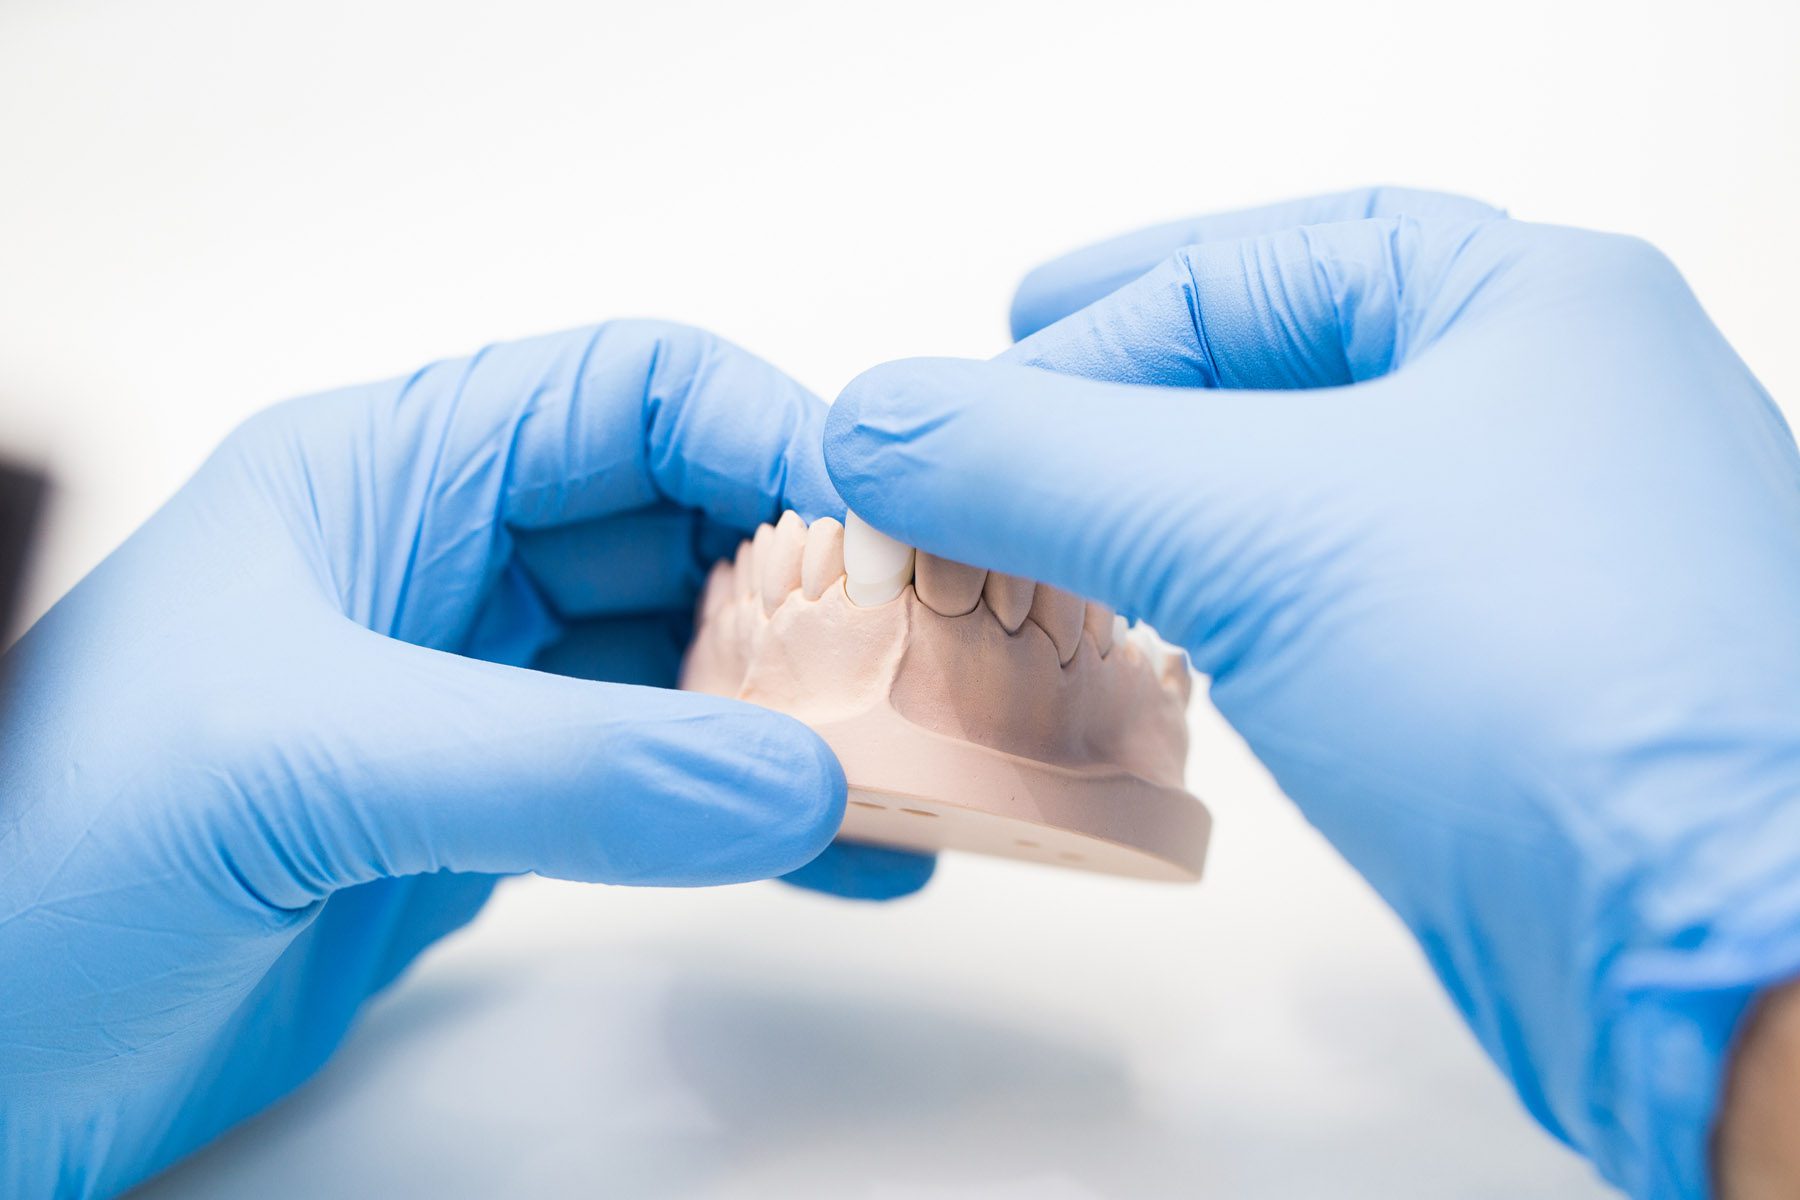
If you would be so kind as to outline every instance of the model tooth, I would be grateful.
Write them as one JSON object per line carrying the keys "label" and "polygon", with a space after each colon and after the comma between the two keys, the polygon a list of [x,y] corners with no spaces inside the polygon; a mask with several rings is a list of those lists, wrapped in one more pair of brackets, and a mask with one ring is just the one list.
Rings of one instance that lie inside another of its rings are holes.
{"label": "model tooth", "polygon": [[995,617],[1010,635],[1018,630],[1030,611],[1036,586],[1033,581],[997,572],[990,571],[984,584],[983,597]]}
{"label": "model tooth", "polygon": [[701,613],[709,617],[720,608],[732,590],[734,580],[733,567],[722,559],[713,564],[705,582],[700,607]]}
{"label": "model tooth", "polygon": [[1152,644],[1150,661],[1160,682],[1178,694],[1185,705],[1191,694],[1192,683],[1191,666],[1186,652],[1181,648],[1165,641],[1152,630],[1148,630]]}
{"label": "model tooth", "polygon": [[1189,661],[1184,651],[1171,647],[1172,653],[1162,666],[1158,676],[1164,684],[1179,694],[1184,704],[1191,697],[1192,677]]}
{"label": "model tooth", "polygon": [[1186,651],[1157,637],[1159,656],[1157,667],[1159,676],[1166,682],[1187,681],[1190,673],[1190,664]]}
{"label": "model tooth", "polygon": [[887,603],[900,595],[913,577],[914,549],[873,528],[853,512],[847,512],[844,535],[844,562],[847,594],[855,605],[867,607]]}
{"label": "model tooth", "polygon": [[1111,621],[1111,649],[1121,651],[1129,640],[1130,624],[1123,615],[1115,614]]}
{"label": "model tooth", "polygon": [[1159,678],[1167,680],[1177,673],[1185,676],[1187,669],[1187,659],[1184,651],[1166,641],[1150,626],[1142,621],[1132,625],[1131,636],[1142,656]]}
{"label": "model tooth", "polygon": [[771,614],[801,582],[802,559],[806,541],[806,525],[797,513],[790,510],[783,513],[759,559],[759,573],[764,613]]}
{"label": "model tooth", "polygon": [[1090,601],[1084,608],[1083,634],[1093,645],[1097,654],[1103,657],[1110,652],[1113,643],[1115,615],[1109,606]]}
{"label": "model tooth", "polygon": [[756,577],[754,568],[755,558],[753,538],[747,538],[740,543],[733,562],[733,581],[734,589],[739,595],[748,596],[754,594]]}
{"label": "model tooth", "polygon": [[1033,622],[1043,629],[1055,646],[1060,664],[1067,665],[1073,658],[1079,645],[1084,623],[1085,603],[1081,598],[1065,591],[1045,584],[1038,584],[1028,615]]}
{"label": "model tooth", "polygon": [[920,601],[935,612],[948,617],[963,616],[973,611],[981,599],[987,575],[986,570],[937,556],[921,552],[916,557],[914,585]]}
{"label": "model tooth", "polygon": [[803,595],[810,600],[818,600],[833,583],[844,575],[844,526],[834,518],[825,517],[814,521],[807,529],[801,563],[801,587]]}

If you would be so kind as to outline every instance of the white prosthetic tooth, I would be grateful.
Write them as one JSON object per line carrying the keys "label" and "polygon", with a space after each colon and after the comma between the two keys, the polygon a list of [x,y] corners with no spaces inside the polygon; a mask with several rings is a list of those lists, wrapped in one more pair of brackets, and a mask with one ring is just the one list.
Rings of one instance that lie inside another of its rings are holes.
{"label": "white prosthetic tooth", "polygon": [[1033,581],[997,572],[990,571],[984,584],[983,597],[1003,628],[1010,634],[1018,630],[1030,611],[1036,586]]}
{"label": "white prosthetic tooth", "polygon": [[920,601],[935,612],[950,617],[966,615],[974,610],[980,601],[988,573],[983,569],[921,552],[916,555],[914,586]]}
{"label": "white prosthetic tooth", "polygon": [[806,525],[798,513],[790,510],[783,512],[759,558],[758,564],[764,613],[771,614],[801,582],[802,558],[806,541]]}
{"label": "white prosthetic tooth", "polygon": [[825,517],[814,521],[807,529],[801,563],[801,586],[803,594],[809,600],[818,600],[834,582],[844,575],[844,555],[845,535],[844,526],[834,518]]}
{"label": "white prosthetic tooth", "polygon": [[1097,654],[1103,657],[1111,651],[1114,635],[1115,615],[1109,606],[1090,601],[1085,607],[1083,629],[1084,635],[1093,645]]}
{"label": "white prosthetic tooth", "polygon": [[1044,584],[1038,584],[1028,614],[1033,622],[1043,629],[1055,646],[1060,664],[1067,665],[1075,655],[1082,634],[1086,604],[1081,598],[1063,590]]}
{"label": "white prosthetic tooth", "polygon": [[1123,615],[1115,614],[1111,622],[1111,649],[1116,650],[1122,650],[1129,638],[1130,624]]}
{"label": "white prosthetic tooth", "polygon": [[846,589],[850,600],[858,606],[867,607],[886,603],[898,597],[913,578],[914,549],[878,531],[853,512],[846,512],[844,551]]}

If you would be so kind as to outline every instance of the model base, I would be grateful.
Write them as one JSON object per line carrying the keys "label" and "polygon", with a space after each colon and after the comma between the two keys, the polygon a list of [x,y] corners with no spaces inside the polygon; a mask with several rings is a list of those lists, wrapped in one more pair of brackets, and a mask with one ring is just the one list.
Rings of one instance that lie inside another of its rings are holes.
{"label": "model base", "polygon": [[886,707],[817,729],[840,759],[850,784],[841,838],[922,852],[959,850],[1122,876],[1172,882],[1194,882],[1200,878],[1210,835],[1211,816],[1201,802],[1183,790],[1160,786],[1119,770],[1077,770],[1034,761],[924,730]]}

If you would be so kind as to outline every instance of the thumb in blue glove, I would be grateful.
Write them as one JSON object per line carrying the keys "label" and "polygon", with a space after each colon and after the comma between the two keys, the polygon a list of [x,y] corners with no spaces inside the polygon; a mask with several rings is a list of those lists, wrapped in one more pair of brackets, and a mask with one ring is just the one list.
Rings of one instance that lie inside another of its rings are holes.
{"label": "thumb in blue glove", "polygon": [[[0,759],[0,1194],[37,1197],[115,1194],[295,1087],[338,1045],[361,1004],[435,939],[473,916],[501,872],[619,883],[690,885],[760,879],[807,865],[833,835],[842,814],[844,779],[824,744],[797,722],[743,704],[671,691],[696,591],[711,557],[788,506],[810,516],[842,512],[819,458],[823,404],[769,366],[695,329],[624,322],[490,349],[398,380],[293,402],[253,419],[150,521],[65,598],[9,652]],[[844,846],[810,877],[856,895],[893,895],[923,883],[928,861]],[[612,683],[524,669],[533,662]]]}
{"label": "thumb in blue glove", "polygon": [[852,382],[827,419],[826,461],[840,493],[877,527],[929,551],[1056,583],[1147,618],[1211,676],[1212,698],[1292,797],[1407,922],[1469,1023],[1536,1117],[1636,1196],[1704,1195],[1707,1135],[1730,1035],[1750,996],[1800,967],[1800,622],[1800,461],[1783,420],[1662,255],[1632,239],[1513,222],[1471,201],[1384,190],[1169,226],[1085,252],[1033,274],[1013,308],[1019,333],[1061,316],[992,363],[928,360],[883,365]]}

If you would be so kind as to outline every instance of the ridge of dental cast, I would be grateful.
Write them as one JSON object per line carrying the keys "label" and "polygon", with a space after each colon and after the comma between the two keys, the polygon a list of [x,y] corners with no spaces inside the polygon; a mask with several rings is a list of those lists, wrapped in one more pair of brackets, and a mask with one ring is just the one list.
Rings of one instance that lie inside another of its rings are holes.
{"label": "ridge of dental cast", "polygon": [[1099,658],[1111,658],[1115,649],[1129,644],[1159,677],[1188,679],[1188,656],[1143,622],[1130,622],[1103,604],[1085,600],[1059,588],[921,552],[880,533],[851,512],[844,523],[826,516],[809,523],[789,509],[772,525],[764,524],[741,543],[733,560],[716,565],[701,607],[710,612],[727,590],[758,598],[767,618],[796,590],[808,601],[817,601],[840,578],[852,605],[873,608],[900,597],[910,585],[922,605],[949,619],[970,614],[983,603],[1008,635],[1016,635],[1028,620],[1041,629],[1055,647],[1060,666],[1070,665],[1082,640],[1090,640]]}

